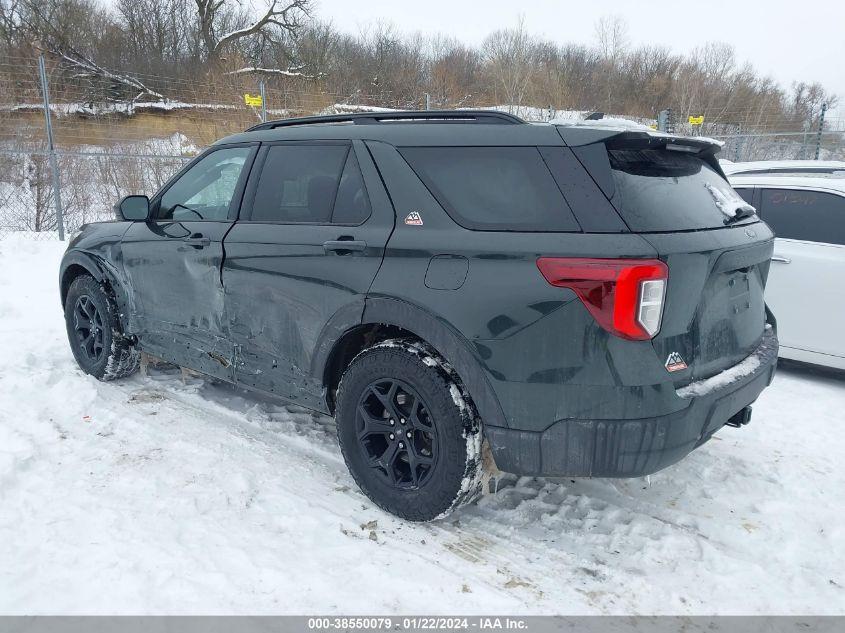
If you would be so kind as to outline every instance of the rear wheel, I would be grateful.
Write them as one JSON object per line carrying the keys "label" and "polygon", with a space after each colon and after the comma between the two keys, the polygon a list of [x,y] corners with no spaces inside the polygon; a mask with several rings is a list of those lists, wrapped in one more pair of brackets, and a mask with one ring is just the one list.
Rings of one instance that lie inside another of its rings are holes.
{"label": "rear wheel", "polygon": [[409,520],[424,521],[434,519],[475,498],[481,491],[480,425],[469,400],[460,387],[453,372],[433,351],[418,343],[403,341],[388,341],[365,350],[355,358],[343,376],[337,396],[337,427],[340,446],[348,467],[359,486],[375,503],[387,511]]}
{"label": "rear wheel", "polygon": [[104,286],[88,275],[81,275],[71,283],[65,302],[65,316],[68,338],[74,357],[82,370],[100,380],[106,381],[124,377],[135,372],[139,365],[139,354],[124,335],[120,322],[116,303]]}

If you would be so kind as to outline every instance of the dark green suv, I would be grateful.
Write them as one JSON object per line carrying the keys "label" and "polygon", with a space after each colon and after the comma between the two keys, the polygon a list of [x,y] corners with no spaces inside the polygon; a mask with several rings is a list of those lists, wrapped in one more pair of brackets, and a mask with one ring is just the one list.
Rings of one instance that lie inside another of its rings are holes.
{"label": "dark green suv", "polygon": [[103,380],[135,372],[140,352],[335,416],[342,452],[357,483],[380,507],[411,520],[430,520],[479,495],[485,468],[526,475],[632,477],[650,473],[676,462],[727,423],[736,427],[748,422],[751,404],[774,376],[777,353],[776,329],[763,297],[773,244],[773,233],[729,186],[715,158],[718,146],[707,140],[600,126],[531,124],[503,113],[476,111],[430,111],[320,117],[269,122],[215,143],[151,198],[132,195],[117,205],[118,221],[88,225],[71,243],[60,268],[61,294],[72,349],[82,369]]}

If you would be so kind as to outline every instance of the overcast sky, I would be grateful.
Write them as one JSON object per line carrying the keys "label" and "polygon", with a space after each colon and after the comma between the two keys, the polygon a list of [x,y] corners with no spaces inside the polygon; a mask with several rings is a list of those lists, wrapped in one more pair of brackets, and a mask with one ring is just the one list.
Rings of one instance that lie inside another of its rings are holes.
{"label": "overcast sky", "polygon": [[[722,41],[734,45],[740,63],[750,61],[761,73],[770,75],[786,87],[793,81],[819,81],[845,101],[845,0],[685,0],[681,2],[668,0],[422,0],[318,0],[318,18],[331,21],[342,30],[356,32],[379,21],[392,23],[405,32],[444,33],[476,45],[491,31],[514,25],[520,14],[524,16],[526,27],[531,33],[558,42],[594,43],[594,22],[603,15],[616,14],[627,19],[631,44],[662,44],[682,53],[708,41]],[[845,108],[841,105],[835,116],[844,116]]]}

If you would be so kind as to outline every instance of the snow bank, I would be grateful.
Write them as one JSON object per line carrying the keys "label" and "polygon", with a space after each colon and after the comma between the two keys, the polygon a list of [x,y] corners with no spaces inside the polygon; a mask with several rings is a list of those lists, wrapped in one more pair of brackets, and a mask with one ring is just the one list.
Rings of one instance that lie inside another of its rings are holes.
{"label": "snow bank", "polygon": [[[129,116],[142,113],[157,113],[200,110],[201,111],[242,110],[244,106],[232,104],[208,103],[193,103],[178,101],[167,100],[163,101],[152,101],[97,103],[70,102],[66,103],[50,103],[50,112],[58,117],[78,115],[95,116],[118,114]],[[0,105],[0,111],[11,112],[39,112],[43,110],[43,105],[39,103],[25,103],[10,105]]]}
{"label": "snow bank", "polygon": [[345,114],[367,112],[379,113],[396,112],[396,109],[372,106],[337,103],[316,113],[318,115],[326,115]]}

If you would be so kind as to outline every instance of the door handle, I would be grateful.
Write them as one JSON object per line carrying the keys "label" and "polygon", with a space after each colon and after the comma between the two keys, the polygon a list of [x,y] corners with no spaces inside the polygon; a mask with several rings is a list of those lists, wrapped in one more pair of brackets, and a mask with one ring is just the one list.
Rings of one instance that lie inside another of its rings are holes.
{"label": "door handle", "polygon": [[210,245],[211,241],[210,238],[202,236],[201,234],[194,234],[190,236],[183,238],[183,242],[194,247],[198,249],[203,248]]}
{"label": "door handle", "polygon": [[786,264],[790,264],[792,260],[788,258],[776,255],[773,255],[771,259],[773,262],[777,262]]}
{"label": "door handle", "polygon": [[326,252],[334,251],[340,255],[344,255],[353,252],[361,252],[365,250],[367,246],[366,241],[352,240],[331,240],[323,243],[323,247]]}

